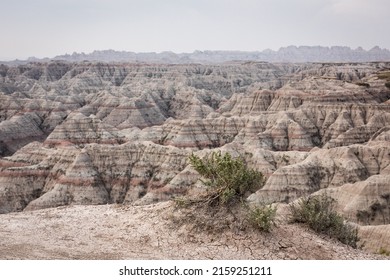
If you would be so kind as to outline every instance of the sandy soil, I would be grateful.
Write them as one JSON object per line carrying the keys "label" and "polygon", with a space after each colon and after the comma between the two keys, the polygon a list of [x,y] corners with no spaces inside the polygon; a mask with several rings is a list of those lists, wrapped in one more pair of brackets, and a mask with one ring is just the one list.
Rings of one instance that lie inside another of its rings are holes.
{"label": "sandy soil", "polygon": [[376,259],[382,257],[356,250],[339,243],[317,235],[301,225],[282,223],[270,233],[259,233],[254,231],[237,233],[226,231],[221,234],[207,234],[203,232],[190,232],[186,226],[178,226],[173,223],[172,217],[176,214],[171,202],[165,202],[146,206],[125,206],[111,205],[89,206],[70,206],[26,212],[13,213],[0,215],[0,259]]}

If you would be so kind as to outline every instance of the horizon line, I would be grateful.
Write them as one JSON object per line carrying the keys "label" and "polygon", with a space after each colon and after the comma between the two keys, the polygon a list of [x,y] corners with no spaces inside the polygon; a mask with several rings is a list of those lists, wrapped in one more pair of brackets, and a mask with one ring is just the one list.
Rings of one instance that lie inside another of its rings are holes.
{"label": "horizon line", "polygon": [[284,49],[293,48],[322,48],[326,49],[339,48],[347,48],[353,51],[363,51],[368,52],[375,49],[379,49],[382,51],[390,51],[388,48],[382,47],[376,45],[372,48],[366,49],[360,46],[355,48],[345,45],[333,45],[329,46],[319,45],[289,45],[280,47],[277,50],[269,48],[266,48],[262,50],[255,50],[221,49],[206,49],[202,50],[196,49],[191,52],[178,52],[170,50],[156,51],[137,51],[127,50],[105,49],[99,49],[88,52],[84,51],[74,51],[71,53],[66,52],[66,53],[56,55],[51,57],[47,56],[43,57],[29,56],[25,59],[19,58],[1,58],[1,62],[27,61],[36,59],[38,60],[55,59],[58,57],[77,55],[89,55],[100,52],[106,52],[110,51],[120,53],[147,54],[159,54],[170,53],[178,55],[210,52],[229,52],[252,53],[274,52],[278,52]]}

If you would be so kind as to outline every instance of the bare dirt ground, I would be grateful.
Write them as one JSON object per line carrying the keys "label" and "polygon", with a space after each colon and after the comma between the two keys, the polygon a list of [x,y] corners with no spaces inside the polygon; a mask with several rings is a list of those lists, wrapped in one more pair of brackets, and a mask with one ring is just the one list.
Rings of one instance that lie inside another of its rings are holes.
{"label": "bare dirt ground", "polygon": [[146,206],[125,206],[111,205],[89,206],[70,206],[26,212],[13,213],[0,215],[0,259],[379,259],[384,257],[379,255],[369,254],[360,250],[356,250],[324,237],[319,236],[303,226],[294,224],[282,223],[270,233],[262,233],[251,231],[236,233],[228,230],[220,234],[211,234],[203,232],[190,232],[186,226],[178,226],[174,224],[172,217],[177,214],[171,202],[164,202]]}

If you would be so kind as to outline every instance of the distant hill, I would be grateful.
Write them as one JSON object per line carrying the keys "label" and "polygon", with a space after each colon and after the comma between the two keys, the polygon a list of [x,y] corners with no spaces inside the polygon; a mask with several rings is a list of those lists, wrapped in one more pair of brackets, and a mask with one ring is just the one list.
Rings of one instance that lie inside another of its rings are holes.
{"label": "distant hill", "polygon": [[369,50],[365,50],[360,47],[353,50],[349,47],[335,46],[331,47],[313,46],[290,46],[280,48],[277,52],[269,49],[262,51],[195,51],[191,53],[183,53],[165,52],[157,53],[153,52],[139,53],[124,51],[107,50],[97,51],[88,54],[82,53],[65,54],[51,58],[39,59],[34,57],[30,58],[26,61],[14,61],[10,63],[19,63],[54,60],[63,60],[71,62],[90,61],[115,62],[136,62],[159,63],[177,64],[192,63],[220,63],[237,60],[242,61],[291,62],[360,62],[383,61],[390,61],[390,51],[379,47],[375,47]]}

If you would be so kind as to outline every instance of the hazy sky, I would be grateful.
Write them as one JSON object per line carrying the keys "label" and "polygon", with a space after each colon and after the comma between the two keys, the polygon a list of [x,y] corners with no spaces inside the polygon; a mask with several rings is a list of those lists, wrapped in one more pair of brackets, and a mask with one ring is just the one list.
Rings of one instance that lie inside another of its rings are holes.
{"label": "hazy sky", "polygon": [[276,50],[280,47],[292,45],[320,45],[325,46],[340,45],[355,48],[359,46],[369,49],[377,45],[390,50],[390,15],[390,0],[384,0],[160,0],[0,0],[0,60],[17,58],[24,59],[30,56],[50,57],[75,51],[88,53],[94,50],[114,49],[140,52],[157,51],[191,52],[195,50],[263,50],[267,48]]}

